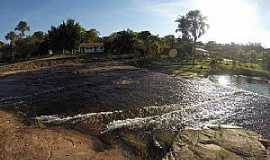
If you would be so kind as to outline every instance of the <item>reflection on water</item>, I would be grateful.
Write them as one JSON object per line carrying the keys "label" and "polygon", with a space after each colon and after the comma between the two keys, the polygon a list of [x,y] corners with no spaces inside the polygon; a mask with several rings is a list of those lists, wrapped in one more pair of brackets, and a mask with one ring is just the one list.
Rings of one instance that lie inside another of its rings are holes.
{"label": "reflection on water", "polygon": [[228,86],[235,87],[245,90],[260,94],[268,96],[270,96],[270,83],[264,80],[257,79],[252,77],[239,76],[233,75],[213,75],[209,76],[209,79],[214,82],[220,84],[224,86]]}

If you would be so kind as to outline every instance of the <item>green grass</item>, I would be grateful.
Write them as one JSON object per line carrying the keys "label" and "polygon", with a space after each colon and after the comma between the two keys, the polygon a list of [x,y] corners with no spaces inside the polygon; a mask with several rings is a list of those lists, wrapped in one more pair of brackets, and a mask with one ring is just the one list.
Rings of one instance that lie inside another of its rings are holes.
{"label": "green grass", "polygon": [[250,76],[261,77],[268,77],[270,76],[270,72],[264,69],[260,64],[250,63],[239,63],[238,61],[234,67],[231,61],[229,64],[228,62],[224,63],[225,62],[222,62],[217,65],[217,69],[210,72],[211,73],[219,74],[226,73],[240,75]]}
{"label": "green grass", "polygon": [[179,61],[177,62],[169,60],[170,59],[164,60],[159,60],[155,59],[146,65],[150,68],[158,69],[158,68],[170,74],[193,78],[196,77],[206,77],[210,74],[226,74],[243,75],[247,76],[264,77],[268,77],[270,76],[270,72],[264,69],[260,64],[250,63],[243,63],[237,62],[235,66],[233,66],[233,62],[227,61],[223,61],[218,63],[215,68],[209,68],[210,60],[205,59],[203,60],[197,60],[195,65],[192,65],[192,61],[190,60]]}

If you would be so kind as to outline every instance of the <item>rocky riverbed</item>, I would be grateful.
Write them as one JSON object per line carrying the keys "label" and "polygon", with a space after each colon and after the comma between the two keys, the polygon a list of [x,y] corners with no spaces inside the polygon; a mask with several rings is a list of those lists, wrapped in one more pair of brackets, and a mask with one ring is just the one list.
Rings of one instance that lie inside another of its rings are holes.
{"label": "rocky riverbed", "polygon": [[[267,149],[270,143],[262,138],[270,137],[270,123],[269,119],[270,107],[270,98],[252,93],[232,88],[222,87],[207,80],[188,80],[157,72],[137,68],[122,62],[112,61],[93,62],[77,60],[66,60],[65,63],[59,62],[35,62],[34,67],[29,63],[23,65],[1,68],[0,89],[0,102],[2,110],[10,112],[18,112],[27,120],[27,124],[35,124],[35,126],[43,126],[51,134],[51,127],[62,128],[70,130],[75,130],[87,135],[92,135],[111,147],[120,147],[119,155],[131,155],[145,157],[153,157],[150,149],[160,145],[163,149],[154,150],[160,156],[170,158],[173,154],[175,159],[181,159],[182,151],[188,151],[190,159],[213,159],[212,151],[219,152],[221,157],[246,158],[267,158]],[[243,127],[245,129],[212,129],[207,126],[220,126],[226,124]],[[161,137],[155,131],[162,131],[160,135],[168,134],[169,139],[156,140]],[[194,143],[193,133],[197,133],[203,140],[198,139]],[[251,145],[251,151],[244,148],[245,144]],[[246,131],[245,128],[263,135],[263,137],[252,132]],[[236,141],[229,141],[227,137],[235,137]],[[198,132],[193,129],[206,128]],[[116,135],[106,139],[111,133]],[[134,139],[142,142],[134,144]],[[207,149],[209,155],[203,155]],[[194,128],[189,131],[185,128]],[[216,136],[225,133],[222,137]],[[134,154],[125,154],[130,151]],[[62,135],[53,135],[57,137]],[[227,144],[231,144],[230,148]]]}

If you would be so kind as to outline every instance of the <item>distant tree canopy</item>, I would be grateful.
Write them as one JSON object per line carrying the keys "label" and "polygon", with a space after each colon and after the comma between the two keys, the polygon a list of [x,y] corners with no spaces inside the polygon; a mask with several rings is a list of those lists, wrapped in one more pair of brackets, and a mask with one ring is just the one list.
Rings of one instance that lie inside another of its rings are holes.
{"label": "distant tree canopy", "polygon": [[263,51],[264,49],[260,43],[256,43],[240,44],[233,43],[227,44],[220,44],[213,41],[208,41],[210,42],[206,43],[205,47],[211,54],[212,55],[216,57],[231,59],[236,60],[242,62],[254,62],[259,59],[263,59]]}
{"label": "distant tree canopy", "polygon": [[[30,30],[30,26],[24,21],[20,21],[16,27],[15,30],[10,32],[6,34],[5,38],[10,42],[9,45],[5,45],[3,51],[4,49],[4,57],[9,58],[13,61],[16,59],[23,59],[29,57],[36,56],[48,53],[48,45],[47,36],[44,32],[40,31],[34,32],[33,35],[25,36],[25,32]],[[16,30],[20,32],[18,35],[15,31],[16,31]]]}
{"label": "distant tree canopy", "polygon": [[10,43],[11,43],[17,40],[18,39],[18,35],[13,31],[12,31],[8,33],[7,33],[5,37],[6,40],[10,41]]}
{"label": "distant tree canopy", "polygon": [[270,68],[270,57],[269,53],[266,53],[260,43],[238,44],[233,43],[229,44],[219,44],[214,41],[209,41],[208,43],[198,42],[199,38],[204,35],[208,28],[207,19],[197,10],[188,12],[186,15],[179,17],[176,21],[178,24],[176,31],[181,33],[179,38],[177,38],[173,35],[167,35],[163,37],[153,34],[149,31],[144,31],[136,32],[129,29],[113,33],[111,35],[104,37],[100,37],[100,33],[95,29],[85,29],[77,22],[75,20],[69,19],[65,21],[57,26],[52,26],[48,32],[37,31],[30,35],[25,36],[26,31],[30,31],[30,27],[27,22],[23,21],[19,22],[14,31],[7,33],[5,37],[9,43],[5,44],[0,42],[1,53],[4,53],[4,56],[13,60],[33,57],[48,54],[48,50],[52,50],[56,53],[60,53],[63,51],[69,51],[71,52],[78,49],[80,43],[89,43],[104,42],[105,52],[113,54],[134,54],[139,55],[144,58],[159,57],[170,57],[168,53],[173,49],[177,49],[177,55],[178,59],[196,59],[194,52],[196,45],[209,51],[212,59],[226,58],[231,59],[236,62],[258,63],[263,64],[263,67]]}
{"label": "distant tree canopy", "polygon": [[82,31],[81,29],[81,42],[84,43],[94,43],[100,41],[100,37],[98,36],[100,36],[100,32],[95,29],[91,29],[87,31],[86,32],[84,28]]}
{"label": "distant tree canopy", "polygon": [[20,31],[20,34],[19,35],[21,38],[25,36],[25,32],[28,31],[30,31],[30,27],[26,21],[20,21],[17,26],[16,25],[15,31]]}
{"label": "distant tree canopy", "polygon": [[52,25],[51,30],[48,31],[48,38],[50,46],[50,48],[56,51],[60,51],[64,50],[73,51],[71,50],[76,49],[79,47],[81,35],[80,36],[81,28],[80,24],[71,19],[68,19],[68,20],[64,22],[58,26],[57,27],[53,26]]}
{"label": "distant tree canopy", "polygon": [[36,31],[38,32],[34,32],[32,36],[32,38],[37,39],[35,40],[40,40],[41,41],[45,39],[46,35],[45,33],[41,31]]}
{"label": "distant tree canopy", "polygon": [[17,57],[20,58],[26,58],[35,56],[39,56],[45,54],[47,54],[48,50],[48,44],[47,35],[41,31],[40,31],[33,33],[33,35],[22,39],[18,39],[16,42],[16,47]]}
{"label": "distant tree canopy", "polygon": [[[44,54],[48,54],[48,50],[53,50],[57,52],[59,51],[61,52],[64,50],[68,51],[72,51],[79,48],[80,43],[85,43],[98,42],[102,40],[99,36],[101,34],[95,29],[87,30],[80,26],[80,24],[71,19],[68,19],[58,26],[52,26],[50,30],[46,33],[41,31],[37,31],[32,34],[33,35],[25,36],[26,31],[30,31],[30,27],[27,22],[23,21],[19,22],[14,31],[7,33],[5,37],[10,43],[8,45],[4,45],[4,53],[5,57],[9,57],[13,60],[18,59],[22,59],[35,56],[40,56]],[[17,35],[16,31],[20,31]]]}
{"label": "distant tree canopy", "polygon": [[138,53],[144,57],[149,57],[162,54],[165,48],[167,47],[163,39],[157,36],[152,34],[148,31],[135,32],[129,29],[127,30],[126,30],[114,33],[107,37],[104,37],[103,40],[105,47],[106,51],[109,52],[116,54],[117,54]]}
{"label": "distant tree canopy", "polygon": [[143,32],[139,32],[137,35],[138,39],[142,40],[143,41],[149,41],[152,36],[152,34],[148,31],[141,31]]}
{"label": "distant tree canopy", "polygon": [[136,35],[134,32],[128,29],[129,30],[126,30],[114,33],[110,36],[108,40],[109,40],[108,43],[110,43],[110,48],[112,52],[120,54],[133,53],[131,52],[135,51],[137,42]]}
{"label": "distant tree canopy", "polygon": [[163,38],[166,45],[170,47],[170,48],[174,48],[174,45],[176,42],[177,41],[174,35],[168,35]]}

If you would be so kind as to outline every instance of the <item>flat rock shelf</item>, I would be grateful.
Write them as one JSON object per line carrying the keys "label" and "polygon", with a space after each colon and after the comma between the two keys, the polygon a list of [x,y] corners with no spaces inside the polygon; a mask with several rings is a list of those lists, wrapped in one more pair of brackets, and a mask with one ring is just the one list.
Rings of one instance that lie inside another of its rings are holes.
{"label": "flat rock shelf", "polygon": [[[165,143],[165,146],[172,146],[161,156],[169,158],[173,155],[180,155],[184,152],[190,152],[189,159],[213,159],[215,155],[237,159],[244,157],[267,158],[268,141],[262,138],[270,138],[270,98],[253,93],[233,88],[220,86],[206,79],[196,80],[187,80],[180,77],[175,77],[159,72],[134,67],[120,61],[84,62],[72,60],[64,63],[51,62],[40,65],[35,62],[35,68],[30,64],[1,68],[0,89],[0,103],[3,113],[19,113],[28,123],[45,127],[45,131],[57,135],[62,133],[65,138],[66,129],[94,136],[103,139],[92,142],[102,144],[101,150],[119,156],[126,156],[122,148],[132,148],[140,153],[141,149],[138,145],[143,148],[150,145],[151,140],[139,140],[140,144],[135,144],[135,148],[131,147],[134,142],[134,137],[138,136],[145,128],[168,129],[173,132],[172,143]],[[228,124],[241,127],[244,129],[212,129],[206,126],[220,126]],[[242,137],[239,141],[233,141],[223,142],[231,137],[237,138]],[[252,151],[244,147],[244,141],[253,146]],[[109,141],[106,134],[118,132]],[[39,137],[43,137],[33,129],[26,129],[31,133],[35,133]],[[162,144],[163,140],[154,140],[155,144]],[[56,133],[50,128],[56,128],[62,128]],[[199,135],[200,139],[194,140],[195,134]],[[180,133],[176,132],[177,127],[182,128]],[[109,148],[104,144],[115,144]],[[17,134],[18,132],[15,128],[12,133]],[[94,148],[92,153],[99,152]],[[200,128],[208,128],[196,132]],[[258,135],[252,131],[257,132],[263,136]],[[154,134],[149,137],[158,137]],[[216,154],[210,154],[213,150]],[[28,128],[27,125],[21,128]],[[152,152],[146,149],[150,153]]]}

